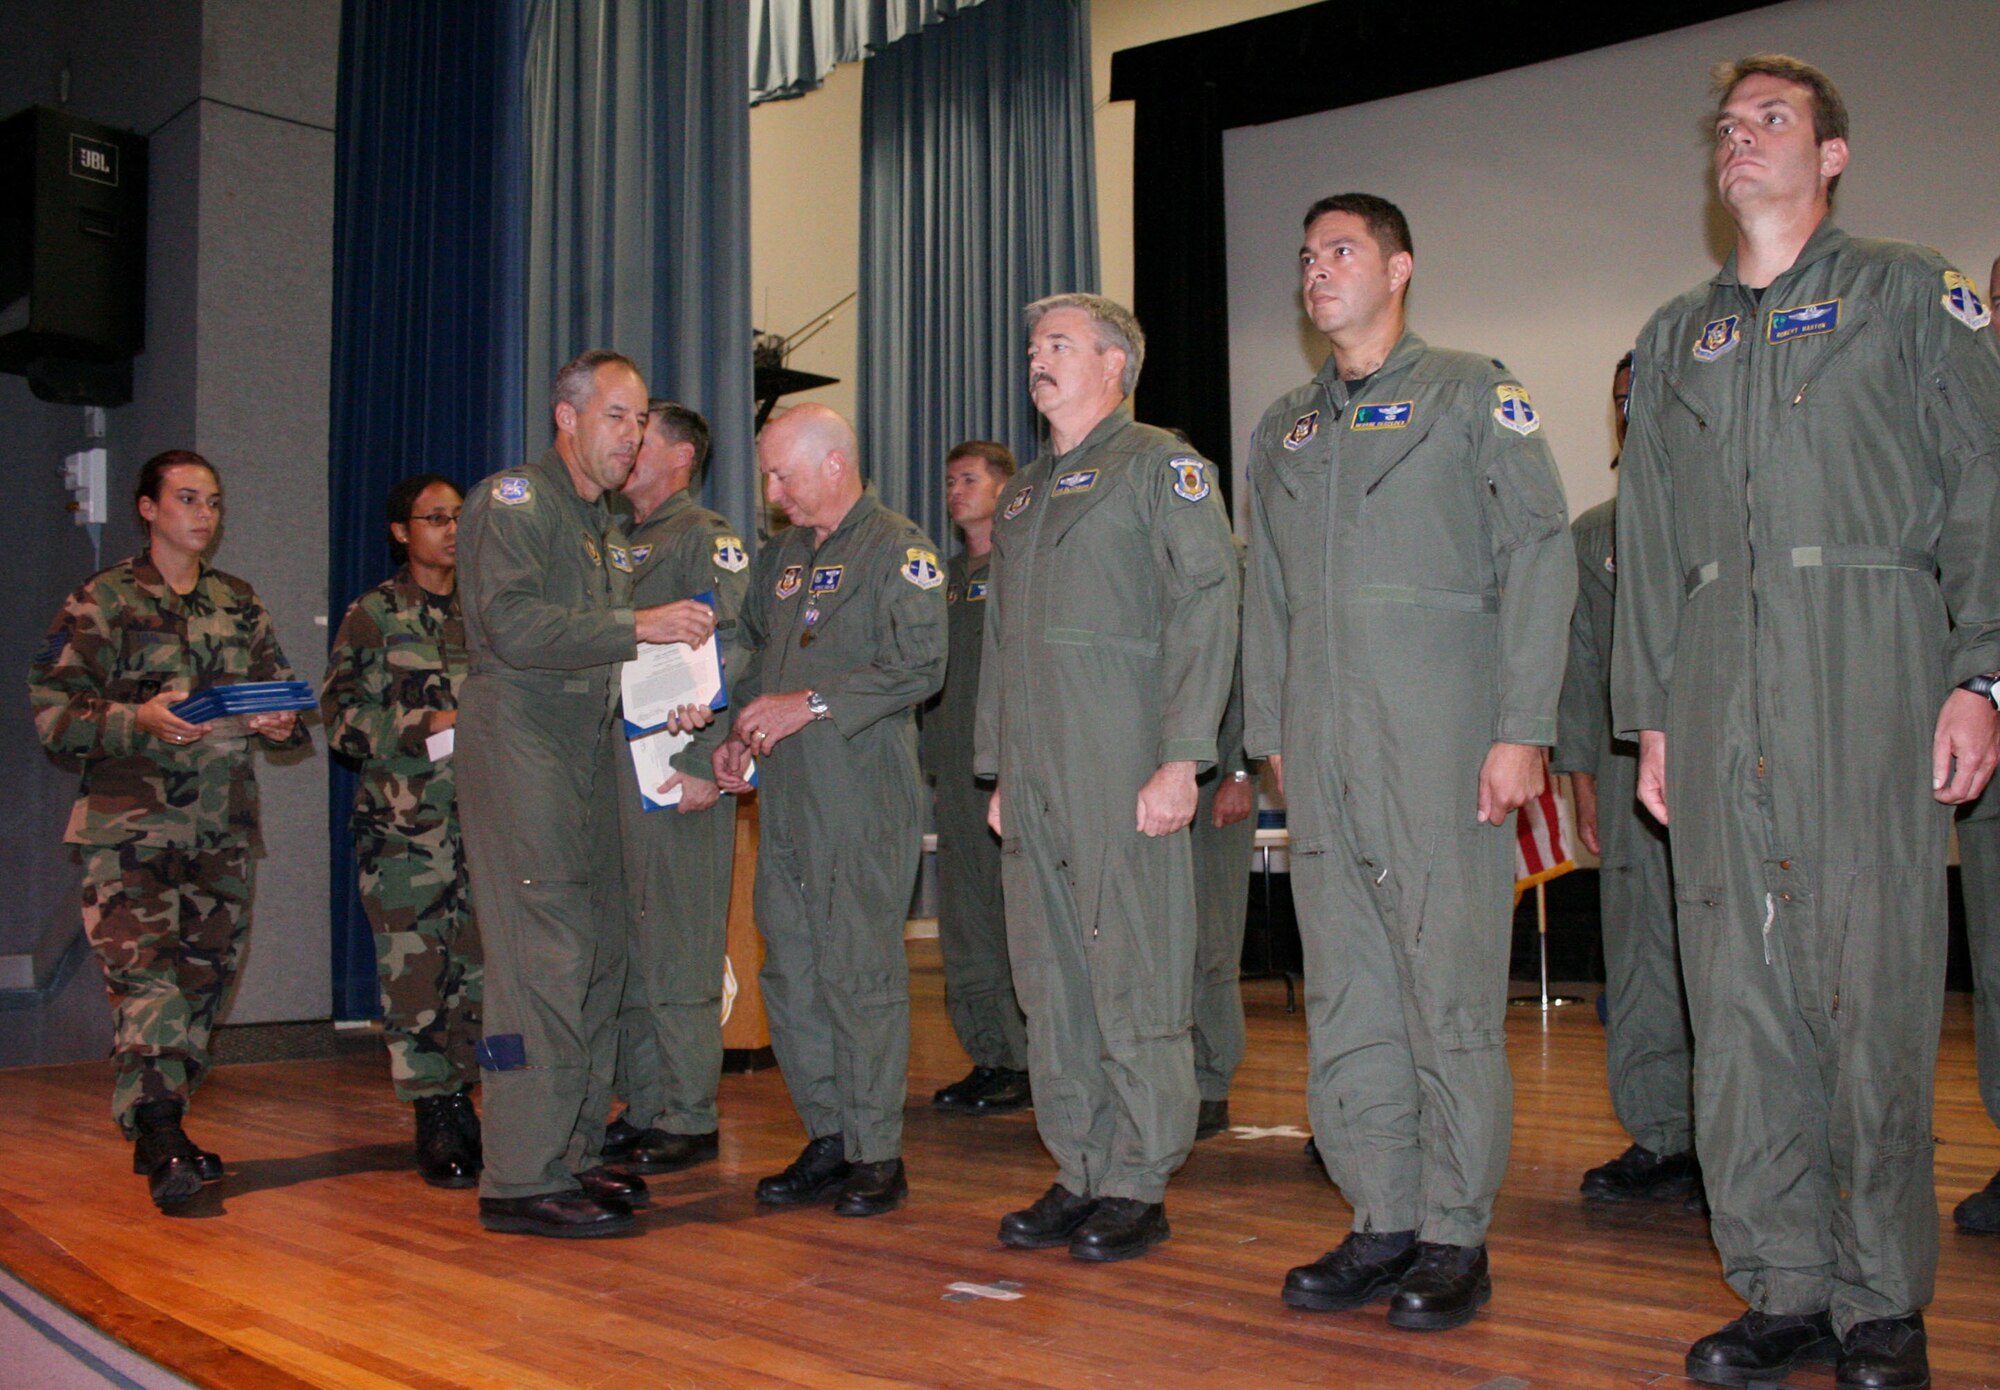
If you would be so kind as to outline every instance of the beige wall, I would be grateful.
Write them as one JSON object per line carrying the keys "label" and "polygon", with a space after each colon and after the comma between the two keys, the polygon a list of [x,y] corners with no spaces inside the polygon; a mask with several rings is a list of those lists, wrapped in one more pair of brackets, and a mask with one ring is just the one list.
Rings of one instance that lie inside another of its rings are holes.
{"label": "beige wall", "polygon": [[[764,104],[751,113],[752,306],[754,322],[762,330],[788,334],[857,285],[859,205],[861,64],[838,67],[823,88],[798,100]],[[1311,0],[1093,0],[1091,18],[1101,281],[1102,292],[1129,304],[1132,288],[1131,170],[1133,135],[1132,105],[1106,101],[1113,52],[1302,6]],[[819,400],[851,416],[854,409],[855,305],[848,305],[838,319],[792,357],[793,367],[840,378],[839,384],[786,400]]]}

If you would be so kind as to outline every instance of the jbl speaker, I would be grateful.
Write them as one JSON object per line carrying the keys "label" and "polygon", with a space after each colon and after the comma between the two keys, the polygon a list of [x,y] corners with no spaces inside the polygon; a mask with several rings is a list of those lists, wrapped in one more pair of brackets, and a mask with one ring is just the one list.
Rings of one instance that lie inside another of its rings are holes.
{"label": "jbl speaker", "polygon": [[[36,105],[0,122],[0,371],[27,375],[37,395],[74,403],[118,405],[129,399],[129,363],[144,347],[147,186],[147,143],[143,137],[102,126],[58,110]],[[117,392],[124,381],[121,399],[97,399]]]}

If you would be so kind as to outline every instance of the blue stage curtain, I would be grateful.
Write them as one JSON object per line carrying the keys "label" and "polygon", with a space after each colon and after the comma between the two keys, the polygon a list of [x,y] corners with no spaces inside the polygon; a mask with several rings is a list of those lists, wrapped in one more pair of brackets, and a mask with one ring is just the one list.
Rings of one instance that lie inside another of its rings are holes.
{"label": "blue stage curtain", "polygon": [[749,0],[750,104],[799,97],[821,85],[833,66],[860,60],[933,23],[980,4],[982,0]]}
{"label": "blue stage curtain", "polygon": [[[522,286],[521,0],[345,0],[342,9],[337,131],[329,497],[329,619],[334,627],[350,601],[391,572],[383,507],[389,486],[411,473],[438,472],[464,486],[521,458]],[[379,1014],[374,946],[358,899],[348,824],[354,776],[336,763],[331,780],[330,837],[333,892],[333,1016],[339,1020]]]}
{"label": "blue stage curtain", "polygon": [[968,437],[997,439],[1028,462],[1036,452],[1037,420],[1025,388],[1022,306],[1052,292],[1096,289],[1098,280],[1087,0],[992,0],[869,58],[864,68],[857,398],[863,460],[888,505],[912,517],[949,549],[953,540],[943,502],[943,459],[949,446]]}
{"label": "blue stage curtain", "polygon": [[749,244],[748,6],[704,0],[530,0],[525,73],[529,177],[526,418],[535,448],[549,439],[547,384],[563,362],[587,347],[612,347],[637,361],[653,394],[683,402],[707,415],[714,433],[706,497],[754,542],[756,498],[753,427]]}

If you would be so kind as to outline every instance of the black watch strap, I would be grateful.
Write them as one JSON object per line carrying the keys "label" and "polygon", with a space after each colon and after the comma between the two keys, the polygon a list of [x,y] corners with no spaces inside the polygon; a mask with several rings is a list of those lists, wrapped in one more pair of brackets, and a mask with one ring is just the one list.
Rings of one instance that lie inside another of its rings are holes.
{"label": "black watch strap", "polygon": [[2000,673],[1989,673],[1974,676],[1961,683],[1957,688],[1985,698],[1994,704],[2000,710]]}

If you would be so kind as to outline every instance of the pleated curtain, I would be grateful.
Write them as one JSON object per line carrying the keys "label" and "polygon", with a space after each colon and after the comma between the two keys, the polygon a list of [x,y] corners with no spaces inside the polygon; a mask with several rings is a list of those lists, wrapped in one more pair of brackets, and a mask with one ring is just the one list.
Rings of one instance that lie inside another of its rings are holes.
{"label": "pleated curtain", "polygon": [[857,61],[947,17],[980,4],[982,0],[749,0],[750,103],[796,98],[820,86],[834,65]]}

